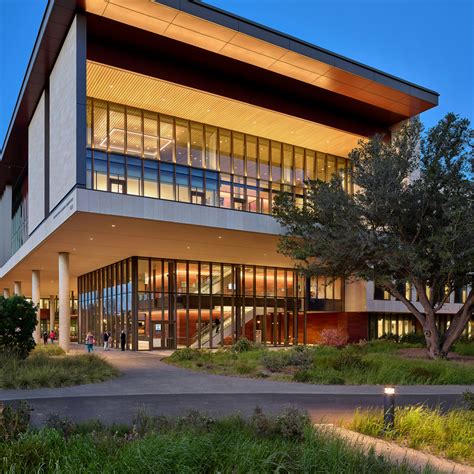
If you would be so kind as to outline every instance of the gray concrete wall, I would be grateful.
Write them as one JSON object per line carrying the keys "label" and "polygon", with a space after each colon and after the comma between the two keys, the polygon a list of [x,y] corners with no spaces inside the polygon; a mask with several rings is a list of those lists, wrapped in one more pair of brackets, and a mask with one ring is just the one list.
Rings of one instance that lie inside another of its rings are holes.
{"label": "gray concrete wall", "polygon": [[45,217],[45,207],[44,203],[45,199],[45,93],[43,92],[29,126],[28,133],[28,235],[34,230]]}
{"label": "gray concrete wall", "polygon": [[77,116],[77,28],[78,22],[76,17],[72,24],[50,76],[50,160],[49,175],[50,191],[49,196],[50,210],[52,210],[71,189],[76,184],[77,176],[76,164],[77,160],[77,135],[76,131],[78,127]]}
{"label": "gray concrete wall", "polygon": [[0,267],[11,257],[11,234],[12,222],[11,218],[12,206],[12,186],[7,185],[2,196],[0,198]]}

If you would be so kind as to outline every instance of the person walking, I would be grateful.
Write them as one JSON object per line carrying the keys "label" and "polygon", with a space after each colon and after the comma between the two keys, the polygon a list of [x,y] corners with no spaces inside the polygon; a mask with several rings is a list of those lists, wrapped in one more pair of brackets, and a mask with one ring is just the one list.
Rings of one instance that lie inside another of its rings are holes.
{"label": "person walking", "polygon": [[45,346],[48,342],[48,333],[49,332],[45,331],[43,333],[43,339]]}
{"label": "person walking", "polygon": [[109,349],[109,340],[110,336],[107,330],[103,334],[104,347],[104,351],[108,351]]}
{"label": "person walking", "polygon": [[219,332],[220,324],[220,320],[218,317],[215,322],[216,330],[216,334],[220,333]]}
{"label": "person walking", "polygon": [[54,344],[54,342],[56,335],[54,329],[51,329],[49,336],[50,340],[51,340],[51,344]]}
{"label": "person walking", "polygon": [[95,342],[95,340],[92,333],[89,331],[86,336],[86,340],[85,341],[87,348],[88,353],[94,352],[93,351],[93,346]]}
{"label": "person walking", "polygon": [[121,347],[121,351],[125,351],[126,341],[126,334],[124,330],[121,331],[120,339]]}

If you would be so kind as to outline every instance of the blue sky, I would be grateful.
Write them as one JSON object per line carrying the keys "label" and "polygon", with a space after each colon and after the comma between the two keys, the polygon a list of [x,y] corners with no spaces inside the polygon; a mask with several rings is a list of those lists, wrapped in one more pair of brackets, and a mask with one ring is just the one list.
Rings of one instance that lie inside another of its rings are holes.
{"label": "blue sky", "polygon": [[[474,0],[254,0],[207,0],[214,5],[353,59],[434,90],[441,94],[439,107],[423,114],[422,118],[427,126],[432,126],[447,112],[452,111],[470,119],[474,123]],[[35,40],[47,0],[0,0],[0,137],[1,144],[4,138]]]}

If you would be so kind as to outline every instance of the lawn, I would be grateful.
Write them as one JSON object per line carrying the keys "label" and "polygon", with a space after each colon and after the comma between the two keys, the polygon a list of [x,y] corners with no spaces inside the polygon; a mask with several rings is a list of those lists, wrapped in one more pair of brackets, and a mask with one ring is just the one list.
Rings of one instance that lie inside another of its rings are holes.
{"label": "lawn", "polygon": [[474,384],[474,363],[442,360],[437,361],[420,359],[408,359],[396,354],[401,349],[413,348],[418,346],[387,341],[373,341],[368,343],[348,345],[344,349],[326,346],[308,347],[301,346],[288,349],[274,350],[244,344],[241,352],[239,345],[229,349],[220,349],[216,351],[185,349],[176,352],[164,361],[178,366],[216,374],[231,375],[320,384],[396,384],[401,385],[428,384]]}
{"label": "lawn", "polygon": [[336,437],[326,430],[319,431],[310,424],[306,415],[294,409],[289,409],[276,419],[257,412],[250,421],[237,417],[215,420],[197,412],[191,412],[179,418],[152,418],[142,414],[137,417],[132,427],[122,426],[105,426],[97,422],[76,425],[66,420],[52,420],[47,427],[40,430],[27,429],[24,433],[15,433],[8,439],[0,443],[0,472],[19,473],[41,472],[48,473],[151,473],[263,473],[267,472],[296,473],[316,472],[337,473],[405,473],[416,472],[403,465],[394,465],[380,457],[364,453],[359,449]]}
{"label": "lawn", "polygon": [[37,346],[25,360],[21,360],[11,354],[0,353],[0,388],[5,389],[17,388],[24,389],[46,387],[59,387],[99,382],[109,379],[118,375],[118,371],[102,358],[94,355],[76,355],[66,356],[63,350],[56,345],[48,345],[44,346]]}
{"label": "lawn", "polygon": [[424,451],[474,466],[474,410],[458,409],[444,413],[438,409],[432,409],[422,406],[413,406],[409,407],[400,407],[396,409],[394,429],[383,431],[383,410],[366,410],[357,412],[350,428],[356,431],[372,436],[379,437],[396,442],[401,445]]}

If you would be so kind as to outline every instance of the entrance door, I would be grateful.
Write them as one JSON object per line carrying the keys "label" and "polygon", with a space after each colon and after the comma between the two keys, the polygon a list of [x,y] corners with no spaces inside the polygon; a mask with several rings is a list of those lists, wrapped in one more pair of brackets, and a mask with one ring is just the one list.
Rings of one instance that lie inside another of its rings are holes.
{"label": "entrance door", "polygon": [[119,193],[126,193],[126,181],[122,179],[112,178],[110,178],[109,181],[110,192]]}

